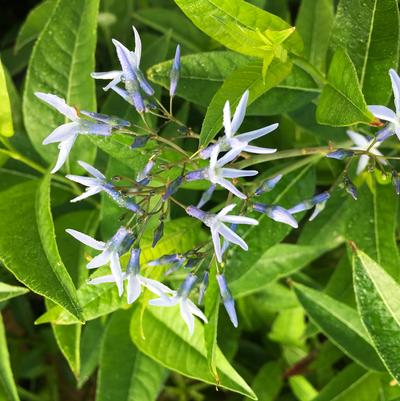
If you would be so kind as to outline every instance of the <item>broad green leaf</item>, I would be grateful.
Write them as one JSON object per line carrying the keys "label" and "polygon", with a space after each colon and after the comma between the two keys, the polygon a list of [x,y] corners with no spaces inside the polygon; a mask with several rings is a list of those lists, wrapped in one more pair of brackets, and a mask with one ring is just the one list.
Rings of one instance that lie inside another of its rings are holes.
{"label": "broad green leaf", "polygon": [[[138,350],[131,340],[129,333],[130,322],[132,314],[132,311],[117,311],[112,316],[106,328],[100,354],[100,360],[96,393],[96,401],[111,401],[115,400],[122,401],[155,401],[167,376],[167,372],[165,368]],[[115,373],[118,368],[118,374]]]}
{"label": "broad green leaf", "polygon": [[7,346],[6,334],[2,316],[0,315],[0,386],[4,393],[7,401],[19,401],[20,399],[18,395],[16,384],[14,380],[13,374],[10,363],[9,354]]}
{"label": "broad green leaf", "polygon": [[[94,80],[89,76],[94,69],[94,60],[96,41],[97,16],[99,0],[82,1],[78,0],[57,0],[52,14],[35,44],[30,60],[27,73],[23,100],[24,120],[26,129],[34,147],[45,160],[51,163],[55,160],[59,150],[55,145],[42,146],[42,141],[47,136],[58,126],[66,122],[66,118],[54,109],[37,98],[34,94],[37,91],[53,93],[65,99],[68,104],[87,110],[95,110],[96,104]],[[71,153],[70,161],[83,160],[90,163],[94,160],[96,149],[84,136],[80,136],[77,140]]]}
{"label": "broad green leaf", "polygon": [[[292,228],[287,225],[276,222],[265,215],[253,212],[251,216],[258,219],[260,225],[240,229],[238,232],[243,238],[249,246],[249,251],[245,252],[235,247],[228,248],[226,267],[226,276],[229,285],[235,281],[240,279],[253,266],[257,264],[267,250],[281,241],[291,232]],[[314,193],[315,181],[314,169],[310,165],[289,174],[282,179],[272,191],[259,197],[257,201],[269,204],[278,204],[288,208],[293,206],[302,200],[310,197]],[[237,285],[235,291],[240,290]]]}
{"label": "broad green leaf", "polygon": [[15,43],[15,52],[19,52],[22,48],[36,39],[47,22],[53,11],[56,1],[54,0],[46,0],[39,4],[30,11],[26,19],[20,29],[17,36]]}
{"label": "broad green leaf", "polygon": [[27,288],[11,285],[4,283],[0,282],[0,302],[3,302],[18,296],[26,294],[29,290]]}
{"label": "broad green leaf", "polygon": [[[178,307],[168,308],[148,307],[141,316],[140,309],[134,312],[131,323],[131,335],[133,341],[140,351],[154,359],[169,369],[174,370],[186,376],[215,385],[215,379],[209,370],[207,359],[207,353],[204,338],[204,331],[202,325],[196,320],[194,334],[190,337],[187,327],[180,315]],[[216,365],[220,380],[219,386],[244,395],[256,400],[254,392],[228,362],[219,349],[216,353]]]}
{"label": "broad green leaf", "polygon": [[359,312],[363,323],[380,357],[388,370],[396,380],[400,379],[399,357],[400,345],[400,287],[392,277],[387,273],[373,260],[363,252],[358,250],[354,256],[353,261],[354,287]]}
{"label": "broad green leaf", "polygon": [[286,309],[279,312],[279,313],[275,319],[268,335],[268,338],[275,342],[285,345],[295,346],[300,348],[304,346],[305,337],[304,336],[306,326],[305,321],[304,310],[300,307],[296,307],[294,308]]}
{"label": "broad green leaf", "polygon": [[[283,373],[278,362],[269,362],[264,365],[261,368],[257,373],[251,386],[259,400],[266,401],[274,401],[280,392],[283,385]],[[244,398],[247,400],[249,398]]]}
{"label": "broad green leaf", "polygon": [[298,375],[289,377],[289,384],[297,400],[302,401],[312,401],[318,393],[316,389],[313,386],[305,377],[300,375]]}
{"label": "broad green leaf", "polygon": [[326,59],[330,35],[334,17],[334,5],[332,0],[302,0],[296,22],[296,27],[304,42],[304,57],[315,67],[322,71],[325,71],[326,65]]}
{"label": "broad green leaf", "polygon": [[231,109],[234,109],[238,104],[241,97],[246,90],[250,90],[248,104],[251,104],[256,99],[269,90],[277,85],[287,77],[291,70],[292,66],[291,62],[282,63],[278,61],[273,61],[268,70],[265,80],[263,78],[261,73],[262,69],[262,63],[258,61],[254,61],[235,70],[224,82],[214,96],[207,110],[202,126],[200,134],[200,145],[205,146],[213,139],[221,128],[222,124],[222,112],[225,102],[229,100]]}
{"label": "broad green leaf", "polygon": [[[281,31],[290,28],[290,25],[278,17],[242,0],[175,0],[176,3],[187,16],[191,19],[194,24],[209,36],[222,44],[228,48],[243,54],[254,56],[263,57],[265,52],[262,48],[265,44],[260,37],[260,33],[267,31]],[[301,52],[302,48],[302,42],[299,34],[295,31],[284,43],[285,48],[295,53]]]}
{"label": "broad green leaf", "polygon": [[[71,279],[62,264],[58,265],[59,260],[54,252],[50,263],[46,256],[56,249],[55,240],[52,236],[53,232],[49,205],[38,208],[35,204],[34,200],[38,191],[43,192],[39,197],[41,202],[46,202],[44,198],[48,195],[48,191],[42,191],[47,188],[43,181],[40,186],[34,181],[17,185],[6,191],[0,192],[0,231],[8,233],[0,237],[0,259],[6,268],[12,272],[16,278],[33,291],[50,299],[67,310],[79,320],[81,319],[81,312],[77,298],[76,292]],[[42,222],[43,226],[38,230],[37,222]]]}
{"label": "broad green leaf", "polygon": [[383,366],[371,343],[370,339],[361,322],[356,310],[342,303],[319,291],[312,289],[300,284],[294,284],[294,290],[299,300],[313,323],[338,347],[346,354],[355,361],[368,369],[377,370],[382,370]]}
{"label": "broad green leaf", "polygon": [[337,374],[320,392],[312,401],[375,401],[378,397],[380,386],[380,375],[371,371],[367,371],[356,364],[350,364]]}
{"label": "broad green leaf", "polygon": [[367,107],[360,85],[354,65],[345,51],[340,49],[336,51],[329,68],[328,81],[324,87],[318,103],[317,112],[317,121],[321,124],[336,126],[347,126],[359,123],[363,123],[368,124],[374,122],[374,117]]}
{"label": "broad green leaf", "polygon": [[[213,51],[215,52],[199,53],[181,57],[181,69],[180,78],[177,90],[177,95],[193,103],[204,107],[208,106],[212,98],[224,81],[236,68],[245,66],[250,59],[243,55],[227,51]],[[291,111],[307,103],[317,96],[319,91],[315,82],[305,71],[294,65],[291,72],[286,79],[262,95],[251,104],[246,115],[273,115]],[[166,61],[151,67],[148,71],[149,78],[156,83],[168,89],[170,80],[169,75],[173,61]],[[286,102],[281,102],[284,97]]]}
{"label": "broad green leaf", "polygon": [[230,283],[230,289],[235,297],[245,296],[262,289],[269,284],[279,279],[290,275],[306,266],[312,261],[318,257],[324,252],[324,248],[317,246],[310,246],[290,244],[276,244],[265,251],[257,261],[246,269],[240,277]]}
{"label": "broad green leaf", "polygon": [[153,7],[151,8],[138,10],[134,15],[134,18],[146,25],[164,34],[171,30],[173,40],[192,52],[197,52],[208,49],[211,40],[199,30],[183,15],[177,11],[165,8],[157,8]]}
{"label": "broad green leaf", "polygon": [[387,104],[392,92],[388,72],[391,67],[397,70],[399,54],[399,28],[400,24],[397,0],[340,0],[338,7],[331,42],[332,49],[342,48],[346,49],[354,64],[357,72],[362,90],[368,104]]}
{"label": "broad green leaf", "polygon": [[[141,263],[143,267],[147,262],[158,258],[166,254],[185,252],[195,247],[204,240],[204,232],[200,230],[200,224],[194,223],[192,219],[188,218],[181,218],[166,223],[164,229],[164,236],[159,242],[155,248],[151,248],[152,237],[142,237],[142,253]],[[91,320],[110,313],[120,308],[128,306],[124,295],[121,299],[114,284],[104,284],[95,286],[85,283],[78,290],[78,298],[83,310],[83,314],[86,320]],[[77,322],[72,315],[58,307],[54,307],[37,319],[36,323],[38,324],[51,322],[57,324],[73,324]],[[145,275],[152,277],[156,274],[160,275],[162,270],[156,267],[152,268],[144,268]],[[94,277],[110,273],[108,267],[98,269],[93,276]],[[122,259],[122,266],[125,266],[129,255],[125,255]]]}
{"label": "broad green leaf", "polygon": [[8,91],[5,72],[3,66],[0,59],[0,102],[1,106],[0,113],[0,136],[11,137],[14,133],[13,121],[12,117],[10,99]]}

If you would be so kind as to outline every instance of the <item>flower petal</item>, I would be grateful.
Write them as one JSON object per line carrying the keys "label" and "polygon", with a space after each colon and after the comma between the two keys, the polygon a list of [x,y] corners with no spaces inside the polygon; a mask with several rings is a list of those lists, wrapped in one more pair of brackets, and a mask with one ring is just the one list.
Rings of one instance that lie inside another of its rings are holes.
{"label": "flower petal", "polygon": [[347,130],[346,132],[349,137],[353,142],[353,143],[359,147],[364,150],[367,149],[370,143],[370,141],[362,135],[356,132],[351,130]]}
{"label": "flower petal", "polygon": [[400,115],[400,78],[396,71],[393,69],[389,69],[389,73],[391,80],[394,97],[394,101],[397,115]]}
{"label": "flower petal", "polygon": [[220,221],[235,224],[240,224],[253,225],[257,225],[260,223],[255,219],[243,216],[229,215],[227,216],[225,216],[219,219]]}
{"label": "flower petal", "polygon": [[74,134],[74,135],[59,144],[58,147],[60,151],[58,157],[58,158],[54,167],[51,171],[51,173],[54,173],[58,171],[63,165],[67,159],[73,145],[78,135],[79,134]]}
{"label": "flower petal", "polygon": [[141,58],[142,48],[140,36],[136,28],[132,25],[133,33],[134,31],[135,45],[135,50],[134,52],[136,57],[137,67],[139,67]]}
{"label": "flower petal", "polygon": [[249,95],[249,91],[247,89],[242,96],[236,109],[232,120],[231,127],[232,133],[235,134],[239,129],[244,119]]}
{"label": "flower petal", "polygon": [[358,175],[362,173],[366,168],[369,162],[369,156],[365,155],[361,155],[359,159],[359,161],[357,167],[356,174]]}
{"label": "flower petal", "polygon": [[120,296],[122,295],[124,290],[123,285],[123,276],[120,261],[119,256],[117,252],[111,252],[110,257],[110,268],[113,275],[115,279],[116,284],[118,288],[118,292]]}
{"label": "flower petal", "polygon": [[226,215],[236,207],[236,204],[231,204],[227,206],[226,206],[222,209],[221,210],[217,215],[219,219],[224,216]]}
{"label": "flower petal", "polygon": [[248,250],[248,247],[244,240],[237,234],[229,228],[223,224],[221,223],[218,227],[218,232],[228,241],[240,246],[243,250]]}
{"label": "flower petal", "polygon": [[83,161],[78,161],[78,164],[83,168],[90,174],[95,177],[99,179],[106,179],[106,177],[98,170],[94,167],[87,163]]}
{"label": "flower petal", "polygon": [[247,177],[254,176],[258,174],[258,171],[254,170],[244,170],[229,168],[222,168],[222,176],[225,178],[230,178]]}
{"label": "flower petal", "polygon": [[368,106],[368,108],[370,112],[372,112],[375,117],[382,120],[391,122],[395,124],[398,124],[398,120],[396,114],[390,109],[384,106],[376,105],[372,105]]}
{"label": "flower petal", "polygon": [[112,88],[118,85],[122,80],[123,73],[121,72],[119,75],[114,78],[105,86],[103,88],[104,91],[107,91]]}
{"label": "flower petal", "polygon": [[183,319],[188,327],[190,335],[192,336],[194,331],[194,317],[191,312],[190,308],[188,305],[188,300],[182,300],[180,304],[180,312]]}
{"label": "flower petal", "polygon": [[221,263],[222,261],[222,255],[220,239],[219,235],[216,229],[212,228],[211,229],[211,234],[214,247],[215,254],[218,262]]}
{"label": "flower petal", "polygon": [[278,128],[279,125],[280,124],[276,123],[259,129],[247,132],[234,137],[238,140],[242,142],[248,143],[253,140],[257,139],[272,132]]}
{"label": "flower petal", "polygon": [[231,119],[230,104],[228,100],[227,100],[224,105],[223,112],[223,124],[225,131],[225,136],[228,138],[232,138]]}
{"label": "flower petal", "polygon": [[93,72],[90,74],[92,78],[97,79],[112,80],[116,78],[117,77],[122,75],[122,71],[118,70],[112,70],[114,71],[104,72]]}
{"label": "flower petal", "polygon": [[243,150],[246,152],[250,153],[259,154],[271,154],[276,152],[278,150],[275,148],[267,148],[249,145],[247,145]]}
{"label": "flower petal", "polygon": [[247,198],[246,195],[239,191],[232,183],[225,179],[221,177],[220,176],[217,180],[217,183],[232,193],[236,196],[242,199],[246,199]]}
{"label": "flower petal", "polygon": [[66,104],[65,100],[53,94],[46,93],[40,92],[35,92],[36,97],[37,97],[48,104],[54,108],[59,112],[71,120],[74,121],[78,119],[78,115],[76,109]]}
{"label": "flower petal", "polygon": [[103,276],[98,277],[94,278],[90,278],[88,281],[88,284],[92,285],[96,285],[106,283],[110,283],[115,282],[115,279],[113,275],[105,275]]}
{"label": "flower petal", "polygon": [[82,176],[67,174],[65,177],[70,180],[78,183],[85,186],[89,187],[93,186],[97,186],[99,185],[99,181],[97,178]]}
{"label": "flower petal", "polygon": [[147,278],[140,276],[140,280],[144,286],[157,295],[162,296],[166,294],[175,294],[176,292],[168,287],[162,283],[158,281]]}
{"label": "flower petal", "polygon": [[96,256],[88,263],[86,267],[89,269],[91,269],[106,265],[109,263],[111,254],[111,250],[110,249],[106,249],[98,255]]}
{"label": "flower petal", "polygon": [[245,146],[232,146],[231,144],[232,147],[225,155],[218,160],[218,165],[221,167],[235,159],[236,157],[240,155],[240,154],[245,148]]}
{"label": "flower petal", "polygon": [[132,304],[139,297],[141,293],[141,286],[140,282],[138,278],[135,274],[128,274],[127,279],[127,300],[128,304]]}
{"label": "flower petal", "polygon": [[75,122],[70,122],[72,123],[67,123],[62,125],[58,127],[49,135],[43,140],[42,144],[45,145],[65,141],[69,139],[73,136],[77,134],[79,127],[79,123]]}
{"label": "flower petal", "polygon": [[99,193],[103,190],[102,189],[100,186],[95,186],[97,187],[93,187],[87,188],[85,192],[84,192],[80,195],[70,200],[71,203],[75,203],[82,200]]}
{"label": "flower petal", "polygon": [[186,303],[188,308],[191,313],[191,314],[195,315],[201,319],[206,323],[208,323],[208,320],[204,314],[190,299],[186,299]]}
{"label": "flower petal", "polygon": [[96,240],[93,238],[85,234],[73,229],[66,229],[66,232],[82,243],[94,249],[99,250],[104,250],[105,248],[105,243],[101,241]]}

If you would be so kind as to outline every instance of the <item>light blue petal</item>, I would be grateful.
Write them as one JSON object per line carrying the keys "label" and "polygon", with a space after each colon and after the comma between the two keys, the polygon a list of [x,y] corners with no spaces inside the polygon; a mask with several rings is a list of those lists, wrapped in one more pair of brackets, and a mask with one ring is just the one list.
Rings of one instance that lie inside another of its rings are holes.
{"label": "light blue petal", "polygon": [[59,112],[71,120],[74,121],[78,119],[77,111],[72,107],[66,104],[65,100],[53,94],[51,94],[40,92],[35,92],[36,97],[37,97],[48,104],[53,107]]}
{"label": "light blue petal", "polygon": [[236,136],[236,139],[242,141],[240,142],[244,142],[248,143],[263,136],[268,134],[273,131],[277,129],[279,125],[280,124],[276,123],[271,125],[255,130],[245,133]]}
{"label": "light blue petal", "polygon": [[239,129],[244,119],[249,95],[249,91],[247,89],[242,96],[236,109],[232,120],[231,127],[232,133],[236,133]]}

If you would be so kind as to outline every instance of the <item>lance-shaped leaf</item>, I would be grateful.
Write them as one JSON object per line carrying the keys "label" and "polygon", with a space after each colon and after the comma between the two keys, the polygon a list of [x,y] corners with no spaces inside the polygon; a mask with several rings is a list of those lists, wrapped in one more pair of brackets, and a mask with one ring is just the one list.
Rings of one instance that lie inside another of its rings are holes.
{"label": "lance-shaped leaf", "polygon": [[[194,24],[209,36],[216,40],[228,48],[243,54],[264,58],[265,52],[262,48],[264,43],[260,37],[259,32],[263,33],[267,30],[274,31],[283,31],[291,26],[278,17],[242,0],[174,0],[177,4],[186,15],[191,19]],[[296,32],[285,41],[285,48],[295,53],[301,52],[302,48],[302,41],[298,33]]]}
{"label": "lance-shaped leaf", "polygon": [[6,78],[3,66],[0,59],[0,102],[1,106],[0,113],[0,136],[10,137],[13,136],[14,132],[9,93],[8,92]]}
{"label": "lance-shaped leaf", "polygon": [[[149,307],[144,310],[142,317],[140,309],[134,312],[131,323],[131,336],[134,343],[140,350],[166,367],[189,377],[215,385],[215,378],[210,372],[207,361],[207,354],[204,337],[204,329],[196,318],[194,334],[190,336],[186,326],[179,314],[179,308],[165,308]],[[216,354],[216,366],[219,373],[220,387],[245,395],[256,400],[255,394],[242,378],[229,363],[218,348]],[[142,331],[140,322],[142,322],[143,334]]]}
{"label": "lance-shaped leaf", "polygon": [[30,291],[27,288],[11,285],[4,283],[0,283],[0,302],[2,302],[13,298],[24,294]]}
{"label": "lance-shaped leaf", "polygon": [[5,396],[7,401],[20,401],[18,394],[16,385],[11,368],[5,330],[1,313],[0,316],[0,385],[2,392]]}
{"label": "lance-shaped leaf", "polygon": [[324,87],[317,108],[317,121],[321,124],[336,126],[347,126],[359,123],[363,123],[367,124],[371,123],[376,119],[368,109],[360,85],[354,65],[345,51],[339,49],[335,54],[330,65],[328,76],[328,82]]}
{"label": "lance-shaped leaf", "polygon": [[399,57],[399,29],[400,25],[398,4],[397,0],[368,0],[362,1],[340,0],[338,7],[330,44],[332,49],[343,48],[347,50],[355,66],[363,93],[368,104],[386,104],[391,96],[391,85],[388,73],[390,68],[397,69]]}
{"label": "lance-shaped leaf", "polygon": [[262,76],[262,61],[255,61],[237,69],[228,77],[214,96],[207,110],[202,126],[200,134],[200,146],[206,146],[216,135],[222,126],[222,111],[225,103],[228,99],[233,110],[238,104],[240,99],[245,91],[250,90],[248,104],[250,104],[266,92],[276,86],[287,77],[291,70],[292,66],[291,62],[282,63],[278,61],[274,60],[269,67],[265,81]]}
{"label": "lance-shaped leaf", "polygon": [[374,261],[368,255],[357,249],[353,259],[354,288],[359,312],[363,323],[379,355],[387,369],[396,380],[400,380],[400,285]]}
{"label": "lance-shaped leaf", "polygon": [[[0,259],[6,268],[12,272],[16,278],[33,291],[48,298],[62,307],[74,316],[76,320],[83,320],[81,311],[77,297],[77,293],[70,276],[60,261],[55,241],[49,203],[47,202],[49,194],[48,183],[49,177],[47,176],[40,186],[35,180],[20,184],[0,193],[0,231],[8,235],[0,235]],[[40,231],[37,224],[40,223]]]}
{"label": "lance-shaped leaf", "polygon": [[[94,69],[94,60],[96,40],[97,19],[99,0],[82,1],[78,0],[57,0],[50,18],[44,27],[34,47],[29,63],[25,85],[23,104],[25,126],[32,143],[40,155],[48,162],[53,162],[59,150],[55,145],[42,146],[42,141],[47,136],[58,126],[66,122],[66,118],[53,108],[44,103],[34,95],[36,91],[55,94],[65,99],[68,104],[81,108],[94,111],[96,106],[95,89],[94,80],[89,76]],[[90,163],[94,160],[96,149],[84,136],[80,136],[75,144],[70,160],[84,160]]]}
{"label": "lance-shaped leaf", "polygon": [[[126,401],[154,401],[156,400],[168,373],[166,369],[155,361],[138,350],[131,340],[129,333],[132,311],[116,311],[112,316],[106,328],[100,354],[100,359],[96,393],[96,401],[107,401],[111,400]],[[114,372],[117,366],[119,373]]]}
{"label": "lance-shaped leaf", "polygon": [[372,344],[368,335],[361,322],[356,310],[338,301],[323,293],[299,284],[294,284],[294,290],[300,302],[306,311],[311,320],[331,341],[345,353],[356,362],[369,369],[376,370],[383,370],[384,368]]}

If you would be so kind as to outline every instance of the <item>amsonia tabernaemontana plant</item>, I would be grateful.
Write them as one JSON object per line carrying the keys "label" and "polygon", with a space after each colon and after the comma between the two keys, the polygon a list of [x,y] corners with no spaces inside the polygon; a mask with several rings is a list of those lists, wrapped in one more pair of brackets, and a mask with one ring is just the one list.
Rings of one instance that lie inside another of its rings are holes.
{"label": "amsonia tabernaemontana plant", "polygon": [[400,401],[400,273],[398,196],[400,192],[400,148],[399,3],[395,0],[170,0],[46,0],[7,5],[2,20],[0,87],[0,385],[0,400],[164,401],[241,400],[280,401]]}

